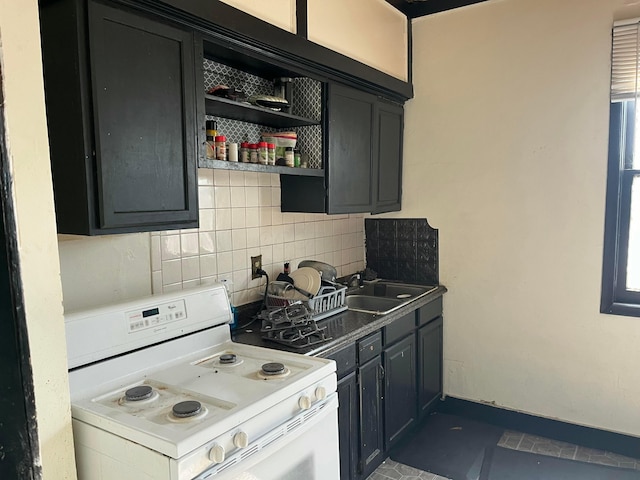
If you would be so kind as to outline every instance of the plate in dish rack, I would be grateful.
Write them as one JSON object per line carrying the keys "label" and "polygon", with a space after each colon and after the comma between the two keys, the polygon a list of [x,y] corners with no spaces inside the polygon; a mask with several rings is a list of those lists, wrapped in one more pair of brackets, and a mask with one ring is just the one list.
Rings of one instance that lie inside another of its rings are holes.
{"label": "plate in dish rack", "polygon": [[321,286],[321,273],[316,269],[308,267],[302,267],[290,273],[290,277],[293,279],[295,287],[314,296],[317,294]]}

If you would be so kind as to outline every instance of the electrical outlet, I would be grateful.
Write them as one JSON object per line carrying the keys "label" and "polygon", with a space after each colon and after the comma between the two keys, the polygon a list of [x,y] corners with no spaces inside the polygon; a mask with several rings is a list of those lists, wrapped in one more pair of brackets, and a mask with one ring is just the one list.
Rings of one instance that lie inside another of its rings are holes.
{"label": "electrical outlet", "polygon": [[262,275],[258,273],[257,272],[262,269],[262,255],[258,255],[256,256],[252,256],[251,259],[251,263],[252,279],[256,279],[261,277]]}

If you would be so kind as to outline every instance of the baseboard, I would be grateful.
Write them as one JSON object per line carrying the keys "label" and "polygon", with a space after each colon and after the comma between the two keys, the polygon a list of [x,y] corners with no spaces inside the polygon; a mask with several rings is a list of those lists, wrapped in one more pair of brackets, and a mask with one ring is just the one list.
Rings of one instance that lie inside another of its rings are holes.
{"label": "baseboard", "polygon": [[475,420],[488,423],[508,429],[545,437],[600,450],[604,450],[633,458],[640,459],[640,438],[590,427],[583,426],[506,409],[490,405],[452,397],[446,397],[436,407],[436,412],[462,416]]}

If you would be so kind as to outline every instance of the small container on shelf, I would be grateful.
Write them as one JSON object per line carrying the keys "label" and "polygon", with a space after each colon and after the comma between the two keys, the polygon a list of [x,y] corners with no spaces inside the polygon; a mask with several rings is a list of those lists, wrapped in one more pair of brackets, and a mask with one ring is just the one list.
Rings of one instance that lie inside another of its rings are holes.
{"label": "small container on shelf", "polygon": [[289,167],[294,167],[294,156],[293,147],[286,147],[285,152],[285,157],[284,155],[285,161],[285,165]]}
{"label": "small container on shelf", "polygon": [[299,151],[298,150],[294,150],[294,167],[300,167],[301,165],[301,155]]}
{"label": "small container on shelf", "polygon": [[220,135],[215,137],[215,151],[217,160],[227,160],[226,145],[226,137]]}
{"label": "small container on shelf", "polygon": [[268,164],[271,165],[275,165],[276,163],[276,153],[275,144],[273,143],[269,143],[267,144],[268,152]]}
{"label": "small container on shelf", "polygon": [[250,152],[249,145],[251,145],[247,142],[242,142],[240,146],[240,162],[247,163],[251,162],[250,161]]}
{"label": "small container on shelf", "polygon": [[258,163],[258,145],[253,143],[251,143],[250,145],[249,143],[250,157],[250,163]]}
{"label": "small container on shelf", "polygon": [[262,141],[258,143],[258,161],[260,164],[267,165],[268,163],[268,151],[267,142]]}

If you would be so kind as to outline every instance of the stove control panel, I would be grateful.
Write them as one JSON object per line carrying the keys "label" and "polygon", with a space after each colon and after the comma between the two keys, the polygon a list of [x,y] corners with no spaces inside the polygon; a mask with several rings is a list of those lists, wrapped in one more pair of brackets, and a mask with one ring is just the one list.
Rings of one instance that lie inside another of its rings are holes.
{"label": "stove control panel", "polygon": [[127,321],[129,333],[133,333],[146,329],[157,329],[162,330],[167,323],[173,322],[179,320],[187,319],[186,308],[184,300],[176,301],[162,304],[149,308],[137,310],[129,311],[125,314]]}

